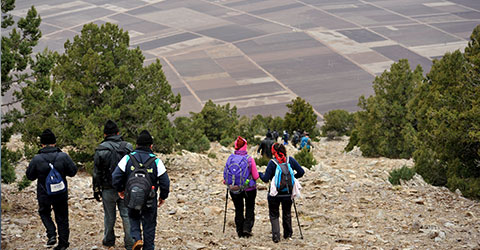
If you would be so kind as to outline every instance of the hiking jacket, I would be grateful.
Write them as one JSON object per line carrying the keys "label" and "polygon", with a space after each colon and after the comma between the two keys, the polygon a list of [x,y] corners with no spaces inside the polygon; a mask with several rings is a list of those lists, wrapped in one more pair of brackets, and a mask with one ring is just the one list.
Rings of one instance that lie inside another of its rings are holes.
{"label": "hiking jacket", "polygon": [[55,160],[53,163],[55,169],[59,172],[62,177],[68,191],[68,185],[67,181],[66,176],[72,177],[76,175],[77,171],[77,167],[73,161],[67,154],[63,152],[57,147],[51,147],[47,146],[39,150],[37,155],[32,158],[26,171],[26,176],[29,180],[33,181],[38,179],[37,184],[37,199],[40,201],[44,201],[51,197],[68,196],[68,192],[63,193],[50,196],[47,193],[45,184],[47,175],[48,175],[51,169],[47,161],[51,161]]}
{"label": "hiking jacket", "polygon": [[[162,161],[158,158],[154,161],[152,173],[149,173],[155,187],[155,194],[159,188],[160,190],[160,198],[164,200],[168,197],[169,193],[170,181],[164,165]],[[129,176],[132,171],[131,168],[133,165],[129,155],[125,155],[120,161],[112,174],[112,184],[115,189],[119,192],[125,191],[125,187]],[[156,157],[153,153],[149,148],[141,148],[137,147],[137,149],[131,155],[136,158],[139,163],[144,163],[148,161],[151,157]],[[147,166],[148,169],[152,166]]]}
{"label": "hiking jacket", "polygon": [[257,153],[260,153],[261,151],[261,154],[269,158],[272,158],[272,155],[271,148],[274,142],[273,138],[270,137],[266,137],[261,143],[257,151]]}
{"label": "hiking jacket", "polygon": [[[112,159],[110,150],[105,148],[117,148],[123,140],[120,135],[110,135],[112,136],[107,136],[104,140],[95,151],[94,159],[93,178],[93,189],[99,188],[108,189],[113,189],[112,182],[112,173],[110,169],[111,161]],[[133,147],[129,142],[125,145],[129,152],[133,152]]]}
{"label": "hiking jacket", "polygon": [[307,149],[311,149],[309,148],[313,147],[311,143],[311,139],[309,137],[305,136],[301,138],[300,145],[300,149],[303,149],[301,148],[306,147]]}
{"label": "hiking jacket", "polygon": [[[259,173],[259,177],[263,182],[267,183],[273,179],[275,175],[275,172],[277,167],[276,163],[272,160],[270,160],[264,173]],[[303,169],[300,165],[293,157],[289,156],[287,160],[287,162],[291,164],[290,165],[292,169],[295,173],[294,176],[296,179],[300,178],[304,175],[305,171]],[[269,199],[271,197],[269,193],[268,195]],[[284,194],[280,192],[279,192],[279,194]]]}
{"label": "hiking jacket", "polygon": [[243,147],[238,150],[237,150],[233,153],[236,155],[247,155],[248,157],[247,159],[251,176],[252,176],[252,180],[254,184],[249,187],[245,189],[245,191],[249,191],[257,189],[256,188],[256,182],[255,182],[259,177],[258,170],[257,170],[255,161],[253,158],[253,157],[248,156],[247,149],[247,143],[245,143]]}

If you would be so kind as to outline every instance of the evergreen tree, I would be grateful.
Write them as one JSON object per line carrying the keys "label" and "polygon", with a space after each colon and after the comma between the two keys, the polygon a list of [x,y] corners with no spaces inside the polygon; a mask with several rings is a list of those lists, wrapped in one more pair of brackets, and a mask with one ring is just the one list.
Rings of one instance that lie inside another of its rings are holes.
{"label": "evergreen tree", "polygon": [[177,134],[176,133],[176,138],[178,145],[178,149],[184,149],[191,152],[203,152],[207,151],[210,147],[210,142],[206,136],[200,128],[193,126],[193,122],[191,118],[187,117],[177,117],[174,121],[175,126]]}
{"label": "evergreen tree", "polygon": [[227,144],[234,141],[238,132],[237,127],[238,120],[237,109],[235,106],[230,109],[230,104],[223,105],[217,105],[210,100],[206,102],[200,113],[192,113],[193,125],[197,128],[202,129],[204,133],[210,141],[216,141],[221,142],[223,139]]}
{"label": "evergreen tree", "polygon": [[324,115],[325,124],[321,128],[322,136],[328,136],[333,134],[333,136],[338,136],[349,135],[354,126],[354,115],[345,110],[332,110],[328,112]]}
{"label": "evergreen tree", "polygon": [[474,30],[464,54],[459,51],[445,54],[441,60],[435,60],[431,70],[427,76],[427,80],[417,88],[415,97],[410,105],[415,112],[415,116],[418,122],[418,135],[416,141],[416,150],[414,154],[416,171],[424,177],[426,181],[435,185],[445,185],[452,190],[460,189],[464,195],[469,197],[480,198],[480,79],[480,24]]}
{"label": "evergreen tree", "polygon": [[288,131],[302,130],[309,132],[311,137],[314,138],[318,133],[316,128],[317,122],[317,116],[314,112],[313,107],[307,102],[303,99],[299,97],[295,99],[291,101],[293,102],[286,105],[289,110],[285,115],[284,120],[284,128]]}
{"label": "evergreen tree", "polygon": [[381,156],[393,158],[410,158],[414,149],[413,139],[415,135],[415,130],[413,126],[414,118],[406,106],[413,96],[413,88],[422,81],[423,77],[420,65],[412,73],[407,59],[403,59],[396,63],[392,64],[390,71],[386,71],[380,76],[376,77],[373,83],[374,95],[366,98],[362,95],[359,99],[359,105],[363,110],[357,112],[354,131],[358,145],[365,156]]}

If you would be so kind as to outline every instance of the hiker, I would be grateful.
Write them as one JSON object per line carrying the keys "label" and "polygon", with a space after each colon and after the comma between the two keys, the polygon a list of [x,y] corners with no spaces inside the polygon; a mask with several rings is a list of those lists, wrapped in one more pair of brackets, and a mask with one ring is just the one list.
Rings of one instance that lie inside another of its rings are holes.
{"label": "hiker", "polygon": [[[47,237],[47,247],[52,248],[57,242],[56,225],[58,229],[58,245],[53,249],[58,250],[68,249],[69,245],[69,236],[68,199],[68,185],[66,176],[72,177],[76,175],[77,171],[77,167],[69,156],[56,147],[56,138],[53,132],[49,129],[45,129],[40,137],[41,148],[31,161],[26,171],[26,176],[29,180],[33,181],[37,179],[37,189],[38,211],[41,219],[46,229]],[[56,227],[53,221],[51,215],[52,207],[55,215]],[[56,180],[55,184],[51,180]]]}
{"label": "hiker", "polygon": [[[170,181],[162,160],[156,157],[152,150],[153,138],[147,130],[143,130],[137,138],[135,151],[130,154],[125,155],[120,161],[112,174],[112,182],[113,186],[117,191],[121,199],[123,199],[128,209],[128,214],[130,222],[130,234],[134,241],[133,250],[144,249],[154,249],[154,245],[157,215],[157,208],[162,206],[167,198],[169,193]],[[160,188],[160,192],[157,207],[157,192]],[[143,231],[143,241],[142,238],[141,224]]]}
{"label": "hiker", "polygon": [[124,243],[125,249],[132,249],[134,242],[130,235],[130,224],[128,216],[128,210],[124,203],[124,200],[120,198],[118,194],[112,185],[112,174],[119,161],[127,154],[133,151],[133,146],[129,143],[124,141],[120,135],[118,126],[112,121],[108,120],[104,126],[104,140],[97,148],[94,156],[93,187],[94,197],[98,202],[102,202],[104,211],[104,233],[102,243],[104,247],[113,248],[115,245],[115,235],[114,228],[116,220],[117,207],[123,223],[124,237]]}
{"label": "hiker", "polygon": [[270,186],[270,189],[267,197],[269,210],[269,214],[272,230],[272,238],[273,242],[278,243],[280,239],[279,210],[280,203],[282,206],[282,215],[283,235],[284,239],[291,237],[293,232],[292,227],[291,206],[292,208],[292,195],[293,185],[285,189],[276,190],[278,194],[272,195],[272,186],[276,187],[282,171],[280,165],[285,163],[289,165],[289,173],[285,174],[288,176],[294,175],[294,178],[290,177],[293,183],[295,177],[296,178],[301,178],[304,174],[304,170],[296,160],[292,156],[287,157],[286,146],[276,143],[272,147],[272,153],[275,157],[271,160],[270,160],[264,173],[259,173],[260,179],[266,183],[274,179]]}
{"label": "hiker", "polygon": [[298,130],[294,130],[293,136],[292,139],[292,144],[296,149],[297,147],[297,145],[300,140],[300,132]]}
{"label": "hiker", "polygon": [[274,142],[272,136],[273,135],[269,132],[267,132],[266,136],[267,137],[262,140],[257,150],[257,153],[261,153],[262,156],[267,158],[270,159],[272,158],[271,146],[272,146]]}
{"label": "hiker", "polygon": [[274,130],[272,133],[272,135],[274,142],[277,142],[279,135],[277,131],[278,130]]}
{"label": "hiker", "polygon": [[304,132],[302,139],[301,137],[300,143],[299,150],[302,150],[305,146],[309,152],[313,146],[311,143],[311,138],[310,140],[309,134],[308,132]]}
{"label": "hiker", "polygon": [[287,131],[285,129],[283,132],[282,140],[283,138],[283,143],[284,145],[288,145],[289,135]]}
{"label": "hiker", "polygon": [[[259,177],[255,161],[255,160],[247,154],[247,141],[239,135],[235,142],[235,151],[228,159],[224,171],[224,182],[228,185],[230,194],[235,207],[235,220],[237,235],[240,237],[248,237],[252,236],[252,230],[255,218],[255,200],[257,192],[256,187],[256,181]],[[230,172],[229,171],[229,167],[235,165],[240,167],[240,168],[236,175]],[[234,180],[240,180],[244,180],[243,183],[234,183]],[[233,186],[236,184],[243,186],[244,187]],[[245,216],[244,213],[244,202],[245,204]]]}

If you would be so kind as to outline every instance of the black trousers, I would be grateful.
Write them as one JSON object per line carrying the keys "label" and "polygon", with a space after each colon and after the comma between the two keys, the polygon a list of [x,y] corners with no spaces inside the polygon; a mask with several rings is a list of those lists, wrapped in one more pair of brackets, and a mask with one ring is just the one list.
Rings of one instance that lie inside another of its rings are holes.
{"label": "black trousers", "polygon": [[292,229],[292,218],[291,213],[292,201],[289,196],[286,198],[268,197],[269,215],[272,228],[272,239],[280,239],[279,211],[280,203],[282,207],[282,222],[284,233],[284,238],[291,237],[293,232]]}
{"label": "black trousers", "polygon": [[230,192],[235,208],[235,218],[236,230],[239,237],[247,236],[251,234],[254,223],[255,217],[255,201],[257,190],[255,189],[250,191],[244,191],[238,194],[234,194]]}
{"label": "black trousers", "polygon": [[66,193],[59,195],[44,197],[38,200],[39,205],[39,209],[38,211],[42,221],[46,229],[48,239],[52,237],[56,237],[56,227],[52,219],[51,212],[53,207],[55,219],[58,229],[58,238],[59,246],[69,247],[69,232],[68,203],[68,196]]}

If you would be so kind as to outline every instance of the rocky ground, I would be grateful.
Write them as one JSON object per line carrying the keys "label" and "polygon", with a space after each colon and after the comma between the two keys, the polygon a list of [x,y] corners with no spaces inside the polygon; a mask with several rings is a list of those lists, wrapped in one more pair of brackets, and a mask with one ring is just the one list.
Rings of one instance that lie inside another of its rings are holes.
{"label": "rocky ground", "polygon": [[[225,187],[222,183],[223,165],[232,150],[213,143],[211,151],[217,155],[215,159],[203,154],[186,153],[159,156],[166,164],[171,180],[171,194],[165,205],[159,209],[155,246],[159,249],[337,249],[480,249],[480,203],[465,198],[444,188],[429,186],[418,176],[400,186],[392,186],[388,181],[388,174],[391,169],[414,165],[411,160],[395,160],[383,158],[364,158],[357,149],[349,153],[342,152],[347,140],[323,141],[315,143],[314,155],[319,163],[301,178],[303,198],[295,200],[304,238],[300,238],[297,221],[293,211],[294,239],[272,243],[268,213],[266,184],[260,184],[256,202],[256,219],[252,237],[247,239],[236,237],[234,226],[234,213],[232,200],[228,202],[226,233],[222,233],[225,198]],[[44,228],[37,213],[37,203],[35,197],[35,183],[23,191],[18,193],[16,184],[1,186],[2,198],[2,217],[1,221],[2,249],[43,249],[46,240]],[[80,173],[73,178],[68,178],[70,189],[70,207],[71,249],[102,249],[103,223],[103,212],[101,204],[92,199],[91,177],[84,173]],[[123,249],[121,223],[117,221],[117,249]],[[18,178],[22,176],[28,163],[22,161],[18,166]],[[288,152],[293,154],[296,150],[288,146]],[[263,172],[265,167],[258,169]]]}

